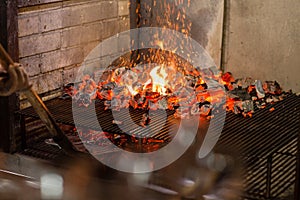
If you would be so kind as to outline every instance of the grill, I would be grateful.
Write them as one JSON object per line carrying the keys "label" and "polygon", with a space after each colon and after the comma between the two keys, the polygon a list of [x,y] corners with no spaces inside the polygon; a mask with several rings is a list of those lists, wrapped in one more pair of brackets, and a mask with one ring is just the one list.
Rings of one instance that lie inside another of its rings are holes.
{"label": "grill", "polygon": [[[295,95],[291,95],[286,99],[273,105],[270,105],[262,110],[256,110],[253,117],[244,119],[237,116],[231,113],[227,114],[224,127],[218,146],[238,149],[241,153],[241,159],[245,167],[244,186],[247,198],[252,199],[280,199],[288,189],[292,187],[295,181],[296,173],[296,165],[297,145],[300,129],[300,98]],[[272,112],[268,111],[272,107],[276,109]]]}
{"label": "grill", "polygon": [[[227,113],[224,127],[220,138],[216,146],[216,150],[225,148],[237,150],[241,153],[239,158],[244,166],[244,199],[282,199],[286,198],[287,192],[295,185],[297,145],[300,129],[300,97],[294,94],[290,94],[282,101],[269,105],[264,109],[259,109],[255,108],[255,112],[252,118],[245,118],[231,113]],[[116,134],[125,134],[125,132],[133,132],[143,137],[147,137],[164,140],[166,144],[172,139],[172,135],[167,131],[169,126],[175,122],[172,111],[168,111],[168,120],[160,131],[145,132],[124,126],[123,131],[118,128],[118,126],[112,123],[113,119],[110,111],[104,111],[104,106],[102,101],[96,100],[95,105],[97,117],[101,126],[104,131]],[[58,123],[70,125],[74,125],[72,113],[72,101],[69,99],[60,99],[58,98],[45,102],[50,111]],[[22,153],[29,155],[41,157],[45,159],[50,159],[59,154],[58,148],[52,147],[56,150],[49,149],[43,140],[39,140],[25,149]],[[93,108],[80,108],[79,112],[84,116],[78,124],[90,129],[97,129],[99,125],[92,121],[89,112]],[[31,107],[18,112],[23,116],[37,119],[38,117]],[[68,134],[68,136],[75,146],[80,150],[85,150],[79,139],[76,135]],[[142,114],[146,111],[136,110],[131,110],[130,114],[134,122],[140,121]],[[151,124],[155,127],[159,128],[160,115],[158,114],[152,119]],[[125,117],[125,113],[121,111],[118,115],[120,118]],[[46,131],[40,128],[41,133]],[[112,152],[99,152],[99,154]],[[44,154],[41,155],[41,150]],[[126,121],[126,118],[122,120]]]}
{"label": "grill", "polygon": [[[120,134],[133,133],[142,137],[153,138],[163,140],[167,142],[172,139],[171,135],[167,134],[167,129],[172,123],[174,124],[175,119],[173,115],[175,111],[167,111],[167,115],[168,119],[166,125],[165,123],[162,129],[160,126],[160,122],[163,118],[162,117],[163,115],[159,112],[166,112],[158,110],[153,113],[155,117],[151,118],[152,131],[143,131],[143,128],[134,129],[130,126],[122,125],[122,131],[119,126],[113,123],[114,118],[113,117],[111,110],[104,110],[105,106],[103,101],[96,99],[95,102],[95,109],[98,121],[92,120],[92,114],[90,114],[94,112],[92,106],[88,107],[80,107],[77,112],[79,116],[83,117],[77,120],[77,125],[83,128],[95,130],[99,130],[99,123],[103,131],[111,133]],[[58,123],[75,126],[74,125],[72,110],[72,99],[65,99],[56,98],[58,99],[51,100],[45,103],[48,108]],[[146,113],[147,111],[139,109],[133,109],[129,108],[129,113],[132,120],[137,124],[142,120],[142,115]],[[39,118],[32,108],[28,108],[21,111],[20,112],[21,115],[35,118]],[[129,117],[127,112],[123,108],[118,114],[118,118],[122,119],[125,123],[128,117]],[[160,129],[162,131],[156,131]]]}

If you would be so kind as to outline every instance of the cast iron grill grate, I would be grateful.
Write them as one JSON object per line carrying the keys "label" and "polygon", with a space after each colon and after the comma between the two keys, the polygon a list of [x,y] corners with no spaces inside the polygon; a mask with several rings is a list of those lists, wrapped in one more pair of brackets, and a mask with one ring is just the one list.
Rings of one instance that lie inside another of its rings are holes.
{"label": "cast iron grill grate", "polygon": [[[286,191],[294,185],[296,173],[296,163],[297,145],[300,129],[300,97],[290,93],[284,100],[274,104],[270,104],[264,109],[258,110],[257,108],[252,118],[245,118],[231,113],[227,113],[224,127],[216,148],[229,148],[236,149],[241,153],[239,158],[245,167],[244,174],[244,199],[284,199]],[[61,99],[54,99],[46,102],[47,107],[53,115],[57,122],[70,125],[74,125],[72,113],[72,103],[70,99],[65,100]],[[120,134],[124,133],[114,124],[112,124],[112,115],[107,111],[103,112],[103,103],[96,99],[96,112],[103,131]],[[172,135],[168,134],[167,127],[175,121],[171,111],[168,114],[168,120],[164,128],[156,134],[142,135],[146,137],[150,137],[167,141],[172,139]],[[90,121],[91,117],[88,113],[89,108],[82,108],[80,111],[84,117],[80,123],[90,129],[97,129],[98,125],[94,122]],[[23,116],[38,118],[38,117],[31,107],[18,112]],[[143,111],[134,111],[133,120],[139,121]],[[157,123],[162,119],[153,117],[155,118],[150,123]],[[124,127],[128,131],[134,131],[128,127]],[[121,111],[119,116],[126,116]],[[274,108],[272,112],[269,109]]]}

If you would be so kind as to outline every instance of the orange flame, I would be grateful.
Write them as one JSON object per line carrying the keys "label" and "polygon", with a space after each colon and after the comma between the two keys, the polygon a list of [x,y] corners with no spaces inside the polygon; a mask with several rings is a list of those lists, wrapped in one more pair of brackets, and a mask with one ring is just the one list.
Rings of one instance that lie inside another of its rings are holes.
{"label": "orange flame", "polygon": [[166,85],[166,79],[168,75],[167,74],[163,66],[157,66],[151,70],[150,74],[152,81],[152,90],[153,92],[157,92],[161,94],[166,95],[166,90],[167,92]]}

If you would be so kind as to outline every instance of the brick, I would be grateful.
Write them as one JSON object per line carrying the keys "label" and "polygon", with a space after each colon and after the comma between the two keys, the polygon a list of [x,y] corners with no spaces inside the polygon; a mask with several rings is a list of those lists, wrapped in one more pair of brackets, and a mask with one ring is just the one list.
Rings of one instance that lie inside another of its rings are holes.
{"label": "brick", "polygon": [[40,21],[42,32],[45,32],[53,30],[60,29],[62,26],[62,13],[61,9],[57,10],[52,10],[44,12],[43,11],[40,15]]}
{"label": "brick", "polygon": [[50,32],[52,33],[35,35],[24,37],[19,39],[19,49],[20,57],[24,57],[41,53],[54,50],[60,48],[60,32]]}
{"label": "brick", "polygon": [[75,78],[76,78],[75,76],[79,68],[80,67],[71,67],[73,68],[65,69],[63,71],[63,83],[66,84],[75,82]]}
{"label": "brick", "polygon": [[122,17],[119,21],[119,31],[122,32],[126,31],[130,29],[130,21],[129,17]]}
{"label": "brick", "polygon": [[95,42],[91,42],[89,43],[84,45],[83,50],[84,57],[87,57],[96,46],[100,44],[100,41],[93,41]]}
{"label": "brick", "polygon": [[18,18],[18,31],[19,37],[30,35],[34,34],[39,33],[39,19],[38,15],[34,14],[36,15],[28,14],[23,14],[25,15],[20,15]]}
{"label": "brick", "polygon": [[28,75],[29,76],[33,76],[38,75],[41,71],[40,67],[41,63],[41,60],[39,55],[37,56],[32,56],[20,59],[20,62],[23,66]]}
{"label": "brick", "polygon": [[[102,41],[101,44],[100,43],[95,44],[91,43],[86,46],[87,49],[88,47],[90,51],[89,52],[86,48],[86,55],[84,61],[86,63],[94,62],[94,60],[98,60],[102,55],[103,57],[104,52],[103,48],[99,48],[102,47],[103,43]],[[99,46],[98,46],[99,44],[101,45]]]}
{"label": "brick", "polygon": [[64,67],[77,64],[78,65],[83,62],[83,51],[82,47],[77,47],[73,48],[62,50],[62,66]]}
{"label": "brick", "polygon": [[118,13],[118,5],[116,1],[102,1],[104,2],[99,2],[93,3],[83,6],[82,7],[82,15],[83,23],[88,23],[98,21],[104,19],[108,19],[112,18],[117,17]]}
{"label": "brick", "polygon": [[118,19],[112,19],[114,20],[104,21],[103,20],[103,25],[101,35],[103,40],[104,39],[105,39],[114,35],[118,33],[119,31],[119,23]]}
{"label": "brick", "polygon": [[89,24],[83,27],[82,29],[81,40],[81,44],[85,44],[94,41],[99,41],[101,39],[102,25],[101,23],[97,23],[93,24]]}
{"label": "brick", "polygon": [[55,70],[62,68],[62,62],[61,51],[59,50],[50,52],[46,53],[43,53],[41,56],[41,72],[43,73]]}
{"label": "brick", "polygon": [[61,87],[62,87],[62,71],[54,71],[54,72],[47,74],[44,75],[44,77],[47,81],[46,80],[48,90],[46,91],[49,91],[57,89]]}
{"label": "brick", "polygon": [[104,18],[102,12],[101,5],[102,7],[101,1],[99,4],[99,2],[97,3],[90,4],[83,6],[82,7],[82,18],[84,23],[94,22],[100,20]]}
{"label": "brick", "polygon": [[101,57],[105,56],[114,55],[118,53],[119,52],[118,47],[118,42],[119,38],[117,36],[113,36],[115,37],[112,37],[106,40],[102,41],[101,46],[102,47],[97,50],[99,53],[95,56]]}
{"label": "brick", "polygon": [[77,26],[72,28],[64,29],[62,32],[62,47],[70,47],[75,46],[81,44],[81,35],[83,31],[82,28],[82,26]]}
{"label": "brick", "polygon": [[116,1],[104,1],[106,2],[102,2],[101,7],[101,11],[103,18],[104,19],[108,19],[112,18],[117,17],[118,13],[118,5]]}
{"label": "brick", "polygon": [[32,78],[31,80],[33,84],[33,89],[35,89],[39,94],[54,90],[59,88],[62,87],[62,72],[58,70],[56,71],[55,71],[45,74]]}
{"label": "brick", "polygon": [[128,1],[119,1],[118,4],[118,15],[120,16],[129,15],[129,10]]}
{"label": "brick", "polygon": [[118,51],[121,52],[125,53],[129,51],[125,51],[128,50],[129,50],[131,46],[131,40],[129,32],[128,34],[123,34],[119,37],[118,42]]}
{"label": "brick", "polygon": [[82,10],[81,12],[82,6],[78,5],[79,6],[75,6],[67,7],[62,9],[62,26],[64,27],[68,27],[78,25],[82,23]]}

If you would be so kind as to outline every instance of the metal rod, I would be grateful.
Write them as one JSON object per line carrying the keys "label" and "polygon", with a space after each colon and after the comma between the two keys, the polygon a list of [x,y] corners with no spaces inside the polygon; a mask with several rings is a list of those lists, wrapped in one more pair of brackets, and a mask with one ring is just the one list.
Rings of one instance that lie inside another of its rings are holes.
{"label": "metal rod", "polygon": [[4,61],[4,62],[1,63],[5,70],[8,71],[9,66],[10,64],[14,64],[13,60],[12,59],[5,50],[1,44],[0,45],[0,59]]}
{"label": "metal rod", "polygon": [[221,50],[220,66],[220,70],[224,72],[226,70],[225,67],[225,62],[227,53],[226,48],[228,40],[229,34],[228,36],[229,30],[228,32],[229,26],[229,17],[230,1],[228,0],[224,0],[223,15],[223,22],[222,33]]}
{"label": "metal rod", "polygon": [[[296,200],[300,200],[300,130],[298,134],[297,150],[297,154],[296,157],[297,155],[296,168],[296,178],[294,192],[294,199]],[[300,116],[297,117],[300,118]],[[300,119],[299,120],[300,122]]]}
{"label": "metal rod", "polygon": [[267,176],[266,185],[267,183],[266,188],[266,197],[269,198],[271,197],[271,183],[272,173],[271,175],[272,171],[272,155],[270,155],[269,157],[268,155],[267,162]]}

